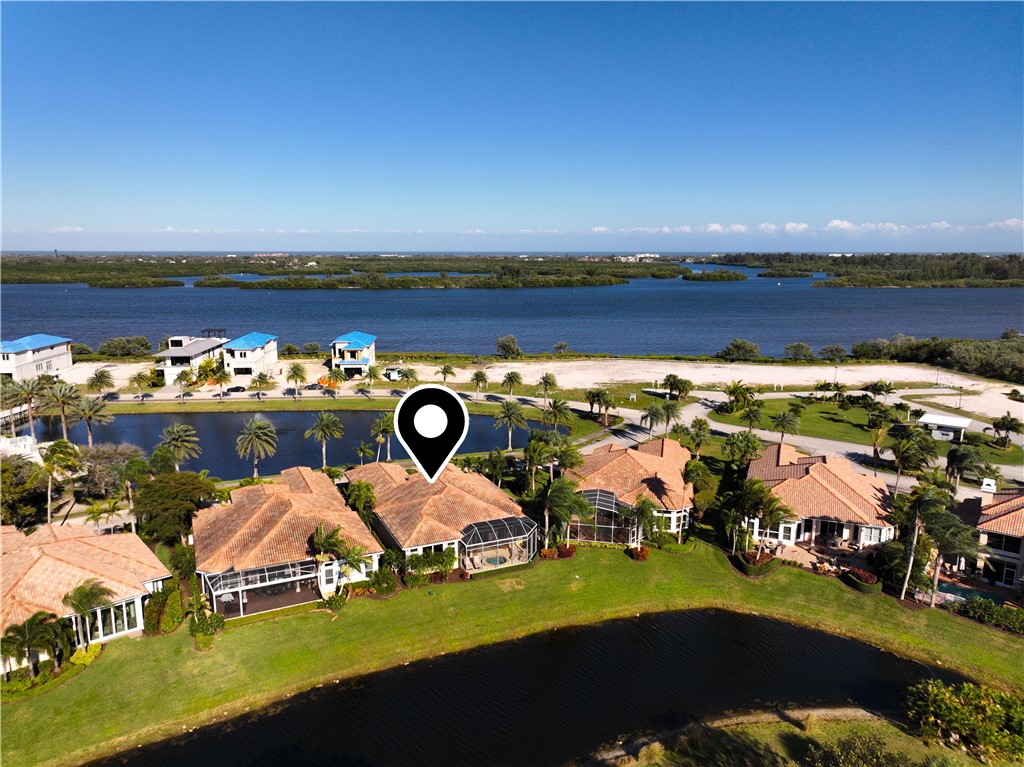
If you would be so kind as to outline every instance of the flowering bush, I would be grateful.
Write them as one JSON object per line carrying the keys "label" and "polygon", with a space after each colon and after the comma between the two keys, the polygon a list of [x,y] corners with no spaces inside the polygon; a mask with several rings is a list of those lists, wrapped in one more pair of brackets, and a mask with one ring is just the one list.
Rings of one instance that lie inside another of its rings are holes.
{"label": "flowering bush", "polygon": [[649,549],[643,545],[639,547],[626,549],[629,556],[636,561],[647,561],[649,557]]}
{"label": "flowering bush", "polygon": [[865,584],[872,585],[878,583],[878,576],[861,568],[851,568],[849,571],[850,575]]}
{"label": "flowering bush", "polygon": [[575,545],[570,544],[568,545],[559,545],[557,548],[557,554],[558,558],[571,558],[575,555],[577,550]]}
{"label": "flowering bush", "polygon": [[540,555],[542,559],[557,559],[559,555],[559,552],[557,548],[552,549],[541,549]]}

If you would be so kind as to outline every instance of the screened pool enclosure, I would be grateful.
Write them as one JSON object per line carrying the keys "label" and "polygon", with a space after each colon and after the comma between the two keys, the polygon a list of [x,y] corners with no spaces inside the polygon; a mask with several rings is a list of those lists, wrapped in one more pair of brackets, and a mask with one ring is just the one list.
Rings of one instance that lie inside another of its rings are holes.
{"label": "screened pool enclosure", "polygon": [[507,517],[500,519],[483,521],[466,526],[462,531],[463,568],[471,573],[528,563],[536,553],[537,543],[537,524],[526,517]]}
{"label": "screened pool enclosure", "polygon": [[580,520],[575,518],[569,523],[568,538],[571,541],[595,542],[635,546],[639,545],[640,533],[637,523],[632,518],[632,507],[628,504],[619,501],[615,493],[600,489],[582,490],[582,496],[593,509],[593,517],[589,520]]}

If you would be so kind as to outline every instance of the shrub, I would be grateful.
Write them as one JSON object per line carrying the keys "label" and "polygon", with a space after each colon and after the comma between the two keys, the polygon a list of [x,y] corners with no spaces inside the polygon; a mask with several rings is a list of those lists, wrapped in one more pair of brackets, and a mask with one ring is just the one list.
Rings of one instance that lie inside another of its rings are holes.
{"label": "shrub", "polygon": [[405,574],[404,579],[405,585],[410,588],[418,588],[423,586],[430,582],[430,574],[417,571],[415,572],[410,572]]}
{"label": "shrub", "polygon": [[540,556],[542,559],[553,560],[558,558],[559,553],[557,548],[553,548],[549,549],[540,549]]}
{"label": "shrub", "polygon": [[75,665],[86,666],[90,665],[99,655],[102,649],[101,642],[93,642],[86,648],[78,647],[69,659],[71,663]]}
{"label": "shrub", "polygon": [[388,569],[382,569],[374,572],[369,579],[369,583],[375,594],[382,596],[389,596],[397,590],[398,584],[397,577],[394,572]]}
{"label": "shrub", "polygon": [[211,636],[224,629],[225,618],[218,613],[214,613],[194,615],[189,626],[189,632],[191,636],[196,637],[204,635]]}
{"label": "shrub", "polygon": [[169,633],[178,627],[184,618],[184,614],[181,603],[180,593],[178,589],[174,588],[167,592],[165,600],[166,602],[160,622],[160,629],[161,633]]}
{"label": "shrub", "polygon": [[769,574],[782,566],[782,560],[776,557],[771,557],[768,561],[763,564],[755,565],[751,564],[740,555],[731,559],[736,566],[745,576],[755,577],[764,576]]}
{"label": "shrub", "polygon": [[775,558],[774,555],[766,551],[759,552],[755,551],[749,551],[741,553],[741,556],[747,564],[756,567],[762,566],[767,564]]}
{"label": "shrub", "polygon": [[1014,633],[1024,634],[1024,610],[1013,608],[998,604],[991,600],[979,597],[971,597],[963,602],[949,605],[948,609],[952,611],[988,625],[992,625]]}
{"label": "shrub", "polygon": [[[842,580],[859,592],[867,594],[874,594],[881,593],[883,586],[877,576],[859,568],[853,568],[844,574]],[[862,576],[855,573],[863,574],[863,578]]]}
{"label": "shrub", "polygon": [[346,603],[345,595],[341,592],[336,592],[322,601],[326,608],[332,611],[336,612],[342,609]]}
{"label": "shrub", "polygon": [[636,548],[629,548],[626,550],[628,555],[635,561],[647,561],[649,557],[649,550],[646,546],[641,546]]}
{"label": "shrub", "polygon": [[149,599],[143,609],[144,635],[158,635],[161,631],[161,623],[163,611],[167,601],[168,591],[156,591]]}
{"label": "shrub", "polygon": [[854,578],[864,584],[871,585],[878,583],[879,579],[876,575],[861,568],[851,568],[848,573]]}
{"label": "shrub", "polygon": [[663,763],[666,756],[665,748],[660,742],[653,742],[641,748],[637,755],[637,764],[647,767],[654,767]]}
{"label": "shrub", "polygon": [[924,738],[938,740],[956,748],[962,748],[975,757],[986,762],[996,759],[1012,760],[1024,757],[1024,700],[1007,693],[971,683],[948,686],[939,680],[928,680],[909,687],[908,695],[908,716]]}
{"label": "shrub", "polygon": [[575,545],[570,544],[566,545],[558,545],[557,550],[557,557],[561,559],[566,558],[571,558],[575,556],[577,549]]}

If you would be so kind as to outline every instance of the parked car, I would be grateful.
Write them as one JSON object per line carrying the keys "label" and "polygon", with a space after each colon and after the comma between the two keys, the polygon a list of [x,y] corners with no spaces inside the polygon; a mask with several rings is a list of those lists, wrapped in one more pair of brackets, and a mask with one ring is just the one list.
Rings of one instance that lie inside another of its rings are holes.
{"label": "parked car", "polygon": [[226,393],[241,393],[246,391],[246,388],[243,386],[235,386],[225,389]]}
{"label": "parked car", "polygon": [[306,390],[323,390],[323,385],[317,382],[312,383],[308,384],[303,388]]}

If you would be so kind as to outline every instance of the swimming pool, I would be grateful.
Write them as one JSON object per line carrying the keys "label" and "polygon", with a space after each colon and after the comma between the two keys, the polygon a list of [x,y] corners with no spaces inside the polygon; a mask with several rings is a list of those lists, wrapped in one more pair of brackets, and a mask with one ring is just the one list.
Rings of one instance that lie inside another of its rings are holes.
{"label": "swimming pool", "polygon": [[943,582],[939,584],[939,592],[952,595],[966,599],[972,597],[979,597],[991,600],[1000,605],[1004,603],[1003,597],[985,592],[973,589],[954,583]]}

